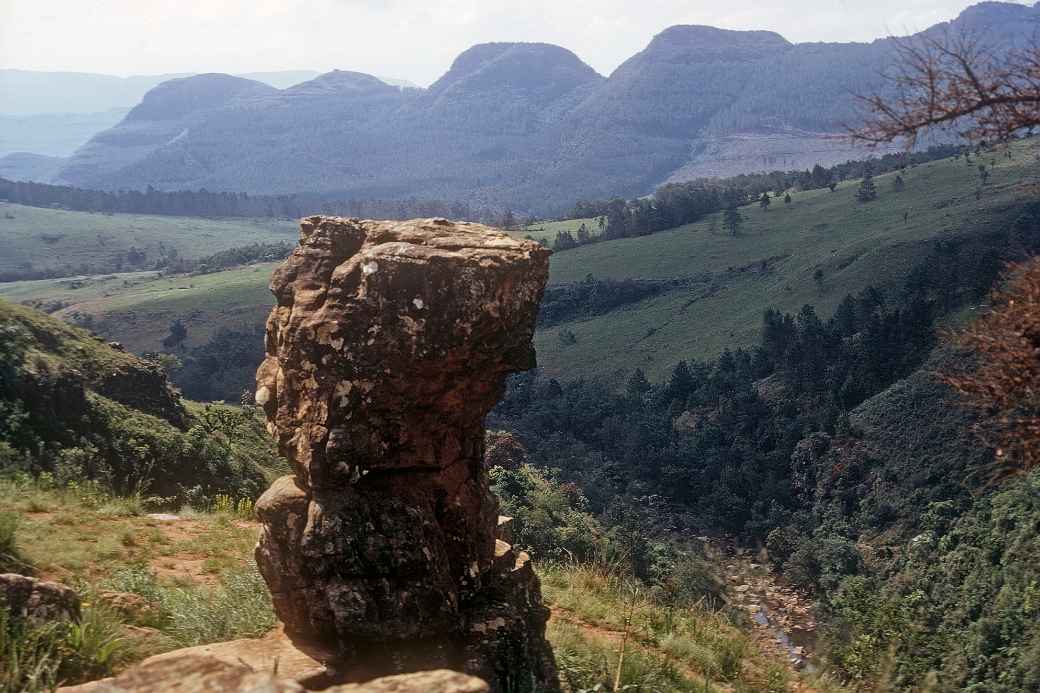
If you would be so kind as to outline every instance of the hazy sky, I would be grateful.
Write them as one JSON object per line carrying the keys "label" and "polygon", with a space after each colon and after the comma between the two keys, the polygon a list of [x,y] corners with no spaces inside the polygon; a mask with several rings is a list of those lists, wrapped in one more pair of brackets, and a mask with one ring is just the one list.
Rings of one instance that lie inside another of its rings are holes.
{"label": "hazy sky", "polygon": [[133,74],[212,71],[233,72],[288,69],[349,69],[408,79],[425,86],[445,71],[457,54],[474,43],[493,41],[544,41],[568,47],[604,75],[647,44],[654,34],[671,24],[707,24],[726,28],[775,30],[793,41],[866,41],[883,35],[908,33],[953,17],[972,2],[968,0],[423,0],[0,0],[0,67]]}

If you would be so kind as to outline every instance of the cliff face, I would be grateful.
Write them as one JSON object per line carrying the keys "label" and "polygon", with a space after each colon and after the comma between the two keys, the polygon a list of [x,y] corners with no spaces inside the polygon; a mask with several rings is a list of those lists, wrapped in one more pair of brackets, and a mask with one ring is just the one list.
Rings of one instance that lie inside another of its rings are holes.
{"label": "cliff face", "polygon": [[268,321],[267,357],[258,372],[257,396],[282,453],[293,463],[295,475],[278,480],[256,505],[263,527],[256,557],[288,634],[299,643],[317,643],[337,651],[336,677],[348,680],[440,667],[459,669],[486,679],[494,690],[551,690],[557,686],[552,655],[543,635],[547,613],[527,557],[496,538],[497,506],[483,467],[485,414],[502,395],[505,375],[534,366],[531,336],[548,269],[548,252],[533,242],[517,241],[488,227],[437,220],[377,222],[311,216],[303,222],[300,245],[271,281],[278,302]]}

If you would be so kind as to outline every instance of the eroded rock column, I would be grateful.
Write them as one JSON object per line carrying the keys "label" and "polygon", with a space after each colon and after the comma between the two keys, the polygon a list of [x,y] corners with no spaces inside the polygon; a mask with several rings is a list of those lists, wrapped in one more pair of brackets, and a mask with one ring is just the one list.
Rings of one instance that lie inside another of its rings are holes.
{"label": "eroded rock column", "polygon": [[533,242],[516,240],[487,227],[438,219],[391,223],[315,216],[302,222],[300,245],[271,280],[277,303],[267,322],[266,359],[257,373],[257,400],[266,412],[269,429],[296,472],[274,483],[256,506],[263,525],[256,556],[280,617],[293,639],[331,645],[341,655],[341,671],[351,679],[440,666],[460,669],[485,677],[494,690],[555,690],[555,672],[544,634],[546,617],[537,580],[525,557],[496,539],[497,505],[484,472],[484,416],[502,395],[506,375],[534,366],[533,329],[548,270],[548,251]]}

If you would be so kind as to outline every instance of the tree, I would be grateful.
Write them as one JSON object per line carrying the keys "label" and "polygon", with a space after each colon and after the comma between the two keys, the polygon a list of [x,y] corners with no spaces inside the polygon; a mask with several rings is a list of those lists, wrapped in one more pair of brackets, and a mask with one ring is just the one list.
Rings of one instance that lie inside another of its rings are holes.
{"label": "tree", "polygon": [[644,372],[640,368],[636,368],[630,377],[626,385],[626,391],[631,398],[636,399],[640,399],[651,389],[651,385],[646,377]]}
{"label": "tree", "polygon": [[871,168],[867,167],[864,173],[864,176],[856,195],[856,199],[862,203],[866,203],[875,200],[878,195]]}
{"label": "tree", "polygon": [[560,251],[571,249],[578,245],[576,241],[569,231],[558,231],[553,244],[553,250]]}
{"label": "tree", "polygon": [[743,217],[735,204],[728,207],[723,214],[722,226],[733,236],[737,236],[744,221]]}
{"label": "tree", "polygon": [[944,378],[978,414],[980,422],[976,429],[982,440],[995,450],[999,466],[998,477],[1021,472],[1040,466],[1040,350],[1036,347],[1040,331],[1040,263],[1033,261],[1011,274],[1014,278],[1005,290],[996,294],[993,299],[994,309],[976,320],[960,336],[959,341],[977,355],[977,365],[944,374]]}
{"label": "tree", "polygon": [[577,231],[577,242],[579,245],[587,243],[591,241],[591,236],[589,232],[585,223],[582,223]]}
{"label": "tree", "polygon": [[984,46],[976,36],[966,33],[929,34],[898,42],[896,68],[887,74],[886,88],[861,98],[868,112],[863,126],[852,131],[853,138],[874,144],[903,140],[910,149],[922,133],[933,128],[948,129],[959,128],[960,133],[975,141],[1005,141],[1018,133],[1040,125],[1040,44],[1035,40],[1025,48],[1008,50],[1000,46]]}
{"label": "tree", "polygon": [[163,347],[175,349],[182,348],[188,334],[187,328],[180,319],[176,319],[169,324],[169,333],[162,341]]}
{"label": "tree", "polygon": [[503,217],[502,224],[503,228],[510,230],[516,227],[516,221],[513,212],[507,209]]}
{"label": "tree", "polygon": [[767,192],[763,192],[759,200],[759,204],[760,208],[764,211],[768,211],[771,201],[769,196]]}
{"label": "tree", "polygon": [[821,268],[817,268],[814,272],[813,277],[815,283],[818,289],[822,291],[824,279],[824,273]]}

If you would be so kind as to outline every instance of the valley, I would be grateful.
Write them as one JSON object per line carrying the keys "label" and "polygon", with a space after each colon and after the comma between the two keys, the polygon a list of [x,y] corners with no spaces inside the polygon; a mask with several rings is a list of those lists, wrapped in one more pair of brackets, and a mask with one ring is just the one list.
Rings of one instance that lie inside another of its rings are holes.
{"label": "valley", "polygon": [[[807,0],[776,13],[756,0],[715,7],[565,7],[300,2],[199,8],[91,7],[105,28],[71,25],[72,5],[48,18],[49,54],[0,57],[0,292],[0,693],[303,693],[1027,693],[1040,690],[1040,162],[1039,3],[983,2],[967,7],[857,7]],[[124,66],[142,74],[47,71],[51,60],[85,68]],[[878,23],[899,20],[915,31],[900,38]],[[133,26],[140,45],[103,33]],[[22,8],[10,26],[39,26]]]}
{"label": "valley", "polygon": [[[846,295],[871,287],[897,291],[912,268],[926,257],[936,242],[971,242],[1010,222],[1040,182],[1034,142],[1030,139],[968,160],[959,156],[876,177],[880,198],[866,206],[855,201],[859,180],[844,181],[834,190],[793,191],[789,205],[779,199],[765,211],[755,204],[740,209],[746,221],[735,238],[721,227],[720,213],[690,225],[645,236],[604,241],[555,253],[551,262],[550,287],[582,282],[589,274],[597,280],[635,279],[673,283],[662,293],[601,315],[568,320],[539,330],[535,340],[542,372],[563,379],[598,376],[622,379],[636,366],[655,379],[663,377],[679,358],[710,359],[727,349],[754,344],[760,335],[761,316],[768,307],[791,313],[810,303],[826,318]],[[273,265],[260,264],[195,276],[161,276],[145,273],[0,283],[0,297],[46,307],[57,316],[74,319],[139,353],[159,350],[171,321],[182,320],[189,328],[184,347],[203,346],[222,327],[245,329],[261,326],[273,302],[266,285]],[[15,207],[29,224],[35,215],[67,221],[61,227],[78,230],[62,241],[71,257],[100,255],[93,236],[104,228],[139,228],[141,247],[154,247],[160,237],[169,247],[185,246],[206,254],[247,242],[292,238],[289,222],[188,221],[174,218],[118,215],[108,216]],[[594,218],[537,224],[513,235],[553,241],[558,231],[574,232],[581,224],[598,234]],[[38,231],[11,248],[45,248]],[[903,192],[891,190],[897,174],[906,181]],[[991,173],[980,188],[979,163]]]}

